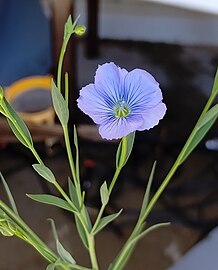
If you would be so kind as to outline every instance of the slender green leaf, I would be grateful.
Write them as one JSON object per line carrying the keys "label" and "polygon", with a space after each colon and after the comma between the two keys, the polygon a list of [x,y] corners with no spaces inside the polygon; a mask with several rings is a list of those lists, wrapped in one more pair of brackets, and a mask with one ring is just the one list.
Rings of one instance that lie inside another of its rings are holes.
{"label": "slender green leaf", "polygon": [[81,212],[82,214],[85,218],[85,220],[88,230],[91,230],[92,226],[92,225],[89,214],[86,207],[84,205],[84,203],[81,209]]}
{"label": "slender green leaf", "polygon": [[78,139],[76,127],[74,124],[74,143],[76,150],[76,174],[78,182],[80,181],[79,178],[80,180],[80,176],[79,161],[79,150],[78,143]]}
{"label": "slender green leaf", "polygon": [[68,178],[68,187],[70,198],[72,202],[77,210],[78,211],[80,211],[80,207],[81,203],[79,201],[76,190],[75,186],[70,178]]}
{"label": "slender green leaf", "polygon": [[131,242],[130,240],[129,246],[133,245],[134,244],[144,237],[149,233],[153,231],[162,227],[165,227],[170,225],[169,221],[168,223],[162,223],[156,224],[150,227],[143,232],[141,233],[133,239],[132,240]]}
{"label": "slender green leaf", "polygon": [[2,86],[0,84],[0,105],[3,100],[4,96],[4,90]]}
{"label": "slender green leaf", "polygon": [[102,218],[101,219],[93,232],[93,234],[97,234],[100,231],[111,222],[113,221],[121,214],[122,210],[122,208],[118,213],[109,215]]}
{"label": "slender green leaf", "polygon": [[[127,246],[128,248],[128,250],[126,250],[125,246],[124,246],[116,257],[115,259],[110,265],[108,269],[108,270],[117,269],[115,270],[122,269],[123,269],[124,266],[128,260],[128,259],[131,255],[134,250],[135,246],[135,245],[130,246],[132,247]],[[135,236],[139,235],[142,231],[144,227],[145,224],[144,223],[134,228]],[[117,266],[117,265],[121,267],[119,268],[117,268],[113,266]],[[122,264],[120,265],[119,261],[122,261]],[[124,260],[121,259],[124,257]]]}
{"label": "slender green leaf", "polygon": [[50,222],[53,235],[53,236],[55,240],[55,243],[58,239],[58,236],[55,224],[54,220],[50,218],[48,218],[49,223]]}
{"label": "slender green leaf", "polygon": [[198,127],[199,129],[209,122],[215,118],[217,118],[218,116],[218,104],[215,105],[207,111],[207,113],[202,117],[204,118],[200,119],[197,125],[197,129]]}
{"label": "slender green leaf", "polygon": [[109,194],[107,185],[106,181],[105,181],[100,188],[100,194],[102,206],[103,204],[104,206],[107,205],[107,204],[109,200]]}
{"label": "slender green leaf", "polygon": [[80,17],[80,16],[79,14],[75,20],[74,20],[72,28],[74,29],[75,28]]}
{"label": "slender green leaf", "polygon": [[62,125],[65,126],[68,124],[69,118],[69,111],[65,100],[63,96],[59,90],[58,89],[53,80],[52,81],[52,88],[51,90],[52,98],[54,109]]}
{"label": "slender green leaf", "polygon": [[35,171],[46,180],[51,183],[55,183],[56,181],[55,177],[53,173],[49,168],[42,164],[35,164],[33,165],[32,165]]}
{"label": "slender green leaf", "polygon": [[156,166],[156,161],[155,161],[152,167],[152,169],[150,173],[148,182],[144,196],[142,205],[140,215],[141,218],[146,210],[149,200],[150,193],[152,182],[153,182],[154,174]]}
{"label": "slender green leaf", "polygon": [[67,36],[72,34],[73,30],[73,26],[72,19],[71,15],[70,15],[67,20],[65,24],[64,31],[64,38],[65,40]]}
{"label": "slender green leaf", "polygon": [[[201,125],[196,131],[191,141],[185,150],[181,159],[180,164],[182,164],[196,147],[201,141],[204,137],[215,122],[218,116],[218,113],[214,115],[213,113],[211,117],[211,108],[205,115],[200,123]],[[216,106],[215,110],[217,108]],[[209,118],[208,116],[209,113]]]}
{"label": "slender green leaf", "polygon": [[27,194],[27,196],[36,201],[39,202],[46,204],[53,205],[66,210],[72,212],[76,212],[77,210],[78,209],[74,208],[71,206],[64,200],[58,197],[52,195],[46,194]]}
{"label": "slender green leaf", "polygon": [[120,161],[122,160],[121,156],[122,154],[122,150],[123,144],[121,139],[121,142],[119,144],[117,151],[116,158],[116,166],[117,168],[121,165],[123,167],[125,165],[129,158],[132,151],[132,150],[134,143],[135,136],[135,132],[133,132],[126,136],[127,142],[126,156],[125,157],[124,156],[125,160],[122,165],[120,163]]}
{"label": "slender green leaf", "polygon": [[15,202],[15,201],[11,192],[8,185],[1,172],[0,173],[0,177],[2,182],[8,198],[10,205],[15,214],[19,215],[18,212]]}
{"label": "slender green leaf", "polygon": [[63,246],[59,241],[60,240],[56,240],[57,250],[58,253],[62,260],[68,263],[72,264],[76,264],[76,262],[72,256]]}
{"label": "slender green leaf", "polygon": [[88,240],[86,236],[85,230],[84,230],[83,226],[77,216],[75,216],[76,226],[80,237],[85,247],[88,249]]}
{"label": "slender green leaf", "polygon": [[[4,107],[6,112],[8,116],[7,119],[10,127],[13,132],[19,141],[27,147],[28,147],[33,145],[32,138],[28,129],[26,125],[9,103],[8,103],[6,99],[4,97],[3,101]],[[11,119],[13,119],[13,123],[12,121]]]}
{"label": "slender green leaf", "polygon": [[109,269],[107,270],[120,270],[124,268],[135,247],[135,246],[140,239],[145,236],[150,232],[160,227],[169,225],[169,223],[161,223],[163,224],[158,224],[153,226],[149,228],[145,231],[141,233],[141,230],[144,225],[140,226],[135,236],[132,240],[128,242],[124,249],[121,250],[121,251],[116,258],[112,264],[111,262]]}
{"label": "slender green leaf", "polygon": [[217,93],[218,91],[218,68],[216,71],[213,87],[212,89],[212,93]]}
{"label": "slender green leaf", "polygon": [[[63,246],[60,242],[58,238],[58,236],[54,220],[52,219],[48,219],[51,224],[51,226],[53,234],[56,244],[56,248],[58,253],[60,257],[63,261],[71,264],[75,264],[76,263],[72,256],[71,255]],[[54,264],[57,265],[57,262]]]}

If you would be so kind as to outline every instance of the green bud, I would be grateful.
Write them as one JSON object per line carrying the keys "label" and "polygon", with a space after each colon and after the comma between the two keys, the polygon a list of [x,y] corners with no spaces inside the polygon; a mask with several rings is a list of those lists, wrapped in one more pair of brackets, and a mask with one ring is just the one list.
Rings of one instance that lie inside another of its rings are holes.
{"label": "green bud", "polygon": [[79,36],[81,36],[85,33],[86,29],[87,28],[83,25],[77,25],[75,28],[75,34]]}
{"label": "green bud", "polygon": [[16,226],[15,223],[14,225],[12,221],[8,220],[3,220],[5,221],[1,221],[0,224],[0,233],[4,236],[13,236],[16,232],[17,228],[16,230]]}

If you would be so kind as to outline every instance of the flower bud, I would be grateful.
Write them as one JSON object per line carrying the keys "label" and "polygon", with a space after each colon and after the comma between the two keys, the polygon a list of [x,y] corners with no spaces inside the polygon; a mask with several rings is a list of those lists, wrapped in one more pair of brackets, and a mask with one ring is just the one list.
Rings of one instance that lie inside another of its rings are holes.
{"label": "flower bud", "polygon": [[81,36],[85,33],[86,29],[87,28],[83,25],[77,25],[75,28],[75,34],[79,36]]}

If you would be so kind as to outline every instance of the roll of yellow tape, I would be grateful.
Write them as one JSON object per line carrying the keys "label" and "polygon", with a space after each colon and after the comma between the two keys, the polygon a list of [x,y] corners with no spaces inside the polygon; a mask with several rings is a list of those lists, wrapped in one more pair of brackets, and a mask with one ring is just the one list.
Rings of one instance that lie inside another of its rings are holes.
{"label": "roll of yellow tape", "polygon": [[14,83],[6,89],[5,95],[7,99],[25,122],[33,124],[42,124],[44,123],[49,124],[53,124],[55,119],[55,114],[52,106],[51,95],[51,76],[34,76],[30,77],[24,78]]}

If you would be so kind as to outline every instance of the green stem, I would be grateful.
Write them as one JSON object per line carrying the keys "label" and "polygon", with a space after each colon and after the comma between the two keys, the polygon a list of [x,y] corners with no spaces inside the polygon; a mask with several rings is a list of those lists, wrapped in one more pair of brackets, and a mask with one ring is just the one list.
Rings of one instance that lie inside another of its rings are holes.
{"label": "green stem", "polygon": [[[108,192],[109,198],[111,194],[115,184],[122,169],[124,165],[126,160],[127,148],[127,140],[126,136],[122,138],[121,154],[119,163],[117,167],[114,175],[111,182],[109,187]],[[107,205],[103,204],[100,209],[94,225],[92,230],[92,234],[93,233],[97,226],[101,218],[106,207],[106,206]]]}
{"label": "green stem", "polygon": [[69,77],[67,71],[65,74],[65,99],[67,106],[68,108],[69,106]]}
{"label": "green stem", "polygon": [[126,160],[127,148],[127,138],[125,135],[122,139],[121,155],[119,163],[113,178],[110,184],[109,189],[109,195],[110,195],[112,191],[118,177],[122,168],[124,165]]}
{"label": "green stem", "polygon": [[38,154],[33,145],[32,147],[31,145],[30,149],[32,153],[38,162],[39,164],[43,165],[44,163]]}
{"label": "green stem", "polygon": [[76,172],[73,158],[72,153],[70,141],[69,136],[68,128],[67,126],[63,126],[64,135],[66,148],[67,149],[67,153],[70,167],[74,182],[76,188],[77,194],[79,201],[81,201],[81,189],[80,184],[78,180]]}
{"label": "green stem", "polygon": [[89,250],[90,257],[92,266],[92,270],[98,270],[99,268],[96,254],[95,247],[95,243],[94,236],[90,234],[88,238]]}
{"label": "green stem", "polygon": [[92,235],[95,230],[102,216],[105,209],[106,205],[102,205],[100,209],[97,217],[92,229],[91,234],[92,232]]}
{"label": "green stem", "polygon": [[63,63],[64,57],[68,43],[71,36],[71,34],[70,34],[66,36],[62,44],[61,50],[59,58],[58,70],[57,73],[57,86],[60,92],[61,90],[61,76]]}

